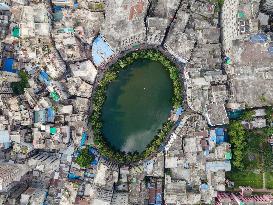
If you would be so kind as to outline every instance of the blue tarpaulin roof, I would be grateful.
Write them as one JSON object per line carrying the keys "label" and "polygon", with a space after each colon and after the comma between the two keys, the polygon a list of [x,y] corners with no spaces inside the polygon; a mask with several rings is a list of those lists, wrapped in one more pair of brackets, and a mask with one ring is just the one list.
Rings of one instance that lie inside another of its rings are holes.
{"label": "blue tarpaulin roof", "polygon": [[211,130],[210,133],[210,137],[216,137],[216,133],[215,130]]}
{"label": "blue tarpaulin roof", "polygon": [[157,193],[156,196],[156,204],[161,204],[162,200],[162,196],[161,193]]}
{"label": "blue tarpaulin roof", "polygon": [[216,139],[216,144],[223,144],[221,143],[225,142],[225,136],[217,136]]}
{"label": "blue tarpaulin roof", "polygon": [[80,146],[83,146],[85,143],[87,139],[87,135],[86,132],[83,132]]}
{"label": "blue tarpaulin roof", "polygon": [[264,43],[268,40],[267,35],[263,34],[257,34],[250,36],[250,41],[253,43]]}
{"label": "blue tarpaulin roof", "polygon": [[40,71],[39,78],[39,80],[47,85],[51,84],[50,83],[50,80],[48,75],[45,71],[41,70],[43,71]]}
{"label": "blue tarpaulin roof", "polygon": [[44,79],[49,80],[49,78],[48,74],[44,71],[42,70],[40,73],[40,74]]}
{"label": "blue tarpaulin roof", "polygon": [[[221,144],[226,141],[226,137],[225,135],[224,128],[216,128],[215,131],[216,136],[215,139],[216,144]],[[214,137],[213,135],[212,137]]]}
{"label": "blue tarpaulin roof", "polygon": [[80,177],[75,175],[74,173],[69,173],[68,176],[68,178],[73,180],[74,179],[79,179]]}
{"label": "blue tarpaulin roof", "polygon": [[49,107],[51,108],[48,108],[47,112],[48,122],[54,122],[55,116],[55,110],[54,112],[53,108]]}
{"label": "blue tarpaulin roof", "polygon": [[85,172],[85,174],[84,175],[88,177],[95,177],[96,175],[91,173]]}
{"label": "blue tarpaulin roof", "polygon": [[208,190],[208,185],[206,184],[201,184],[200,187],[202,190]]}
{"label": "blue tarpaulin roof", "polygon": [[15,73],[18,71],[14,69],[13,70],[14,59],[12,58],[6,58],[8,59],[4,59],[3,67],[3,71]]}
{"label": "blue tarpaulin roof", "polygon": [[53,6],[53,10],[54,12],[59,11],[61,11],[63,7],[59,6]]}
{"label": "blue tarpaulin roof", "polygon": [[217,128],[215,129],[216,135],[217,136],[224,136],[224,128]]}
{"label": "blue tarpaulin roof", "polygon": [[209,150],[204,150],[203,154],[204,152],[204,156],[208,156],[209,154]]}
{"label": "blue tarpaulin roof", "polygon": [[183,108],[181,107],[177,109],[176,114],[177,115],[181,115],[183,112]]}
{"label": "blue tarpaulin roof", "polygon": [[210,136],[210,141],[212,141],[216,143],[216,136]]}
{"label": "blue tarpaulin roof", "polygon": [[90,147],[89,149],[89,153],[93,154],[94,155],[98,155],[98,153],[97,149],[93,148],[95,147]]}
{"label": "blue tarpaulin roof", "polygon": [[101,35],[99,35],[94,41],[92,47],[92,55],[94,63],[98,66],[102,64],[103,62],[114,54],[113,50],[111,48]]}
{"label": "blue tarpaulin roof", "polygon": [[268,51],[272,56],[273,54],[273,45],[272,45],[268,47]]}
{"label": "blue tarpaulin roof", "polygon": [[99,157],[96,157],[91,163],[91,165],[97,165],[99,161]]}
{"label": "blue tarpaulin roof", "polygon": [[96,149],[92,147],[90,147],[89,150],[89,154],[95,155],[95,159],[91,162],[91,165],[97,165],[99,161],[99,155],[98,157],[99,154],[97,150],[98,149]]}

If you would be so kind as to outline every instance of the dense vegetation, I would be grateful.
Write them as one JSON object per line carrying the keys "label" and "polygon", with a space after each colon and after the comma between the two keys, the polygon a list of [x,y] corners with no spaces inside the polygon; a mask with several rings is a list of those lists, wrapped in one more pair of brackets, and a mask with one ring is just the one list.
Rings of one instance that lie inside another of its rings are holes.
{"label": "dense vegetation", "polygon": [[109,84],[118,77],[118,73],[122,70],[127,68],[128,65],[139,59],[148,59],[159,62],[164,65],[165,68],[169,73],[172,80],[173,84],[174,95],[172,100],[174,109],[180,107],[182,103],[182,87],[180,79],[179,72],[174,64],[167,58],[158,51],[152,50],[142,50],[144,51],[133,52],[127,55],[120,59],[106,71],[103,78],[99,83],[93,98],[93,112],[90,118],[90,121],[94,135],[94,141],[99,150],[102,155],[120,163],[126,163],[135,161],[146,158],[151,154],[157,151],[160,146],[165,139],[165,138],[171,130],[174,124],[170,121],[165,122],[162,127],[162,128],[147,147],[146,150],[141,153],[136,152],[130,153],[121,152],[112,148],[103,136],[102,133],[102,129],[101,114],[102,108],[106,99],[106,90]]}
{"label": "dense vegetation", "polygon": [[105,4],[101,2],[91,2],[93,3],[89,3],[88,8],[92,11],[103,11],[105,8]]}
{"label": "dense vegetation", "polygon": [[232,121],[229,126],[228,132],[229,138],[230,136],[230,141],[233,146],[233,155],[234,157],[232,161],[234,167],[239,169],[240,170],[244,169],[243,161],[246,148],[247,145],[246,140],[247,134],[243,126],[240,121]]}
{"label": "dense vegetation", "polygon": [[[265,173],[266,177],[272,181],[273,177],[272,169],[273,165],[272,148],[268,142],[268,138],[273,134],[273,127],[269,125],[271,125],[273,111],[271,106],[266,109],[266,118],[268,126],[264,128],[254,129],[249,130],[244,127],[241,122],[244,121],[252,121],[255,113],[251,110],[246,110],[238,120],[234,120],[230,122],[228,129],[228,133],[232,147],[233,156],[232,163],[232,171],[227,174],[228,179],[235,182],[235,187],[241,186],[251,186],[255,188],[263,188],[262,173]],[[272,183],[268,181],[265,185],[268,189],[269,188],[273,187]]]}
{"label": "dense vegetation", "polygon": [[271,106],[269,107],[267,107],[266,110],[266,118],[268,125],[272,125],[270,124],[273,123],[273,107]]}
{"label": "dense vegetation", "polygon": [[79,165],[81,166],[79,167],[85,168],[89,167],[91,163],[95,158],[94,156],[89,153],[89,148],[87,147],[81,150],[79,155],[76,159],[75,162]]}
{"label": "dense vegetation", "polygon": [[252,120],[254,115],[255,115],[255,112],[252,110],[248,110],[244,111],[240,118],[241,120],[250,121]]}
{"label": "dense vegetation", "polygon": [[228,128],[228,133],[230,140],[231,145],[232,143],[233,157],[232,164],[234,168],[239,170],[250,169],[258,169],[262,171],[269,171],[273,166],[272,150],[270,145],[267,140],[273,133],[273,127],[269,127],[258,129],[248,130],[241,124],[241,120],[251,121],[251,115],[252,111],[246,111],[240,119],[231,121]]}
{"label": "dense vegetation", "polygon": [[209,2],[213,4],[215,8],[214,7],[214,11],[217,15],[219,13],[222,8],[224,4],[224,0],[209,0]]}
{"label": "dense vegetation", "polygon": [[19,73],[18,74],[21,79],[19,82],[13,82],[11,83],[11,87],[14,93],[14,94],[19,95],[24,94],[24,89],[29,86],[28,81],[28,75],[23,71],[19,71]]}

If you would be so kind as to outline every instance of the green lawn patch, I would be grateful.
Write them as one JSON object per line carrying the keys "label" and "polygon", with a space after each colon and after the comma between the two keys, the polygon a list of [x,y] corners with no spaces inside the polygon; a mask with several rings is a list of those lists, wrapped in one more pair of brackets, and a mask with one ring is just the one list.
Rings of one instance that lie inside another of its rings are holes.
{"label": "green lawn patch", "polygon": [[267,189],[273,189],[273,172],[266,172],[265,175],[265,185]]}
{"label": "green lawn patch", "polygon": [[[240,186],[250,186],[253,188],[263,188],[263,179],[262,174],[257,174],[252,172],[240,171],[231,171],[233,172],[228,172],[227,171],[226,176],[229,180],[234,182],[235,189],[236,188],[238,188]],[[272,179],[273,181],[273,178]]]}

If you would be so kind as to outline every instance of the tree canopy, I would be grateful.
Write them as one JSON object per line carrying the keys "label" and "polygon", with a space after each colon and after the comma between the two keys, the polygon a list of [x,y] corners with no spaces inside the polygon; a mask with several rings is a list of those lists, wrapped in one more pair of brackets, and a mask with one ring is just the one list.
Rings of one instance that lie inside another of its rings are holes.
{"label": "tree canopy", "polygon": [[19,71],[19,73],[18,74],[21,79],[19,82],[13,82],[11,83],[11,87],[13,91],[16,95],[19,95],[24,94],[24,89],[29,86],[28,79],[28,75],[23,71]]}
{"label": "tree canopy", "polygon": [[234,167],[240,169],[238,170],[242,170],[244,169],[243,158],[244,160],[245,150],[247,145],[246,141],[247,135],[247,133],[244,128],[240,121],[231,121],[230,125],[229,123],[228,134],[230,138],[230,141],[234,148],[233,150],[234,158],[232,161]]}
{"label": "tree canopy", "polygon": [[79,155],[76,159],[75,161],[79,166],[80,164],[80,167],[86,168],[90,166],[91,162],[95,159],[94,155],[90,154],[89,151],[88,147],[83,149],[82,149]]}

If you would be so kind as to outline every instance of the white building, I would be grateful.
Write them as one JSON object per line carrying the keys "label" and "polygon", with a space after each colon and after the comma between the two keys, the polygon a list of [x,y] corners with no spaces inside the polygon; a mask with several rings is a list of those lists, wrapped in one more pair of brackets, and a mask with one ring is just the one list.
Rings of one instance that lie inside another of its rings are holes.
{"label": "white building", "polygon": [[56,6],[69,7],[74,7],[74,1],[72,0],[52,0],[52,4]]}
{"label": "white building", "polygon": [[23,38],[36,37],[34,36],[45,37],[49,37],[51,28],[50,23],[51,22],[50,15],[45,5],[41,4],[37,4],[33,6],[14,6],[12,10],[12,14],[11,21],[17,22],[20,30],[20,37]]}
{"label": "white building", "polygon": [[0,130],[0,149],[2,148],[6,149],[9,148],[11,140],[10,139],[10,135],[8,131],[9,130]]}
{"label": "white building", "polygon": [[72,182],[65,182],[64,185],[64,187],[61,192],[61,199],[60,204],[63,205],[71,205],[75,204],[75,200],[77,195],[78,188],[77,184],[73,184]]}
{"label": "white building", "polygon": [[11,2],[10,0],[0,0],[0,10],[10,10]]}
{"label": "white building", "polygon": [[21,194],[20,204],[23,205],[32,205],[43,204],[44,201],[46,196],[46,190],[44,189],[39,188],[35,188],[29,187],[25,192]]}
{"label": "white building", "polygon": [[20,181],[23,176],[28,172],[28,167],[25,165],[17,164],[13,164],[1,163],[0,166],[0,192],[3,191],[7,191],[12,183],[12,182],[16,182]]}
{"label": "white building", "polygon": [[94,83],[97,73],[97,71],[95,67],[89,59],[88,61],[81,62],[78,62],[75,64],[70,65],[72,74],[76,77],[80,77],[85,80],[86,80],[92,84],[93,83]]}

